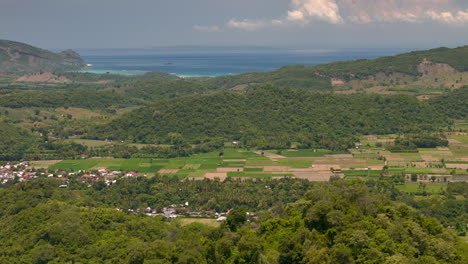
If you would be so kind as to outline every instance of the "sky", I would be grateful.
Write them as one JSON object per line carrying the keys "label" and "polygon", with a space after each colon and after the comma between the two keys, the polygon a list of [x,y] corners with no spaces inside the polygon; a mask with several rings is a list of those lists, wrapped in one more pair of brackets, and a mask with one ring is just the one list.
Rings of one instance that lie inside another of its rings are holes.
{"label": "sky", "polygon": [[374,48],[397,47],[426,48],[444,46],[451,47],[468,45],[468,0],[130,0],[0,0],[0,39],[15,40],[50,49],[83,48],[143,48],[175,46],[249,46],[335,48]]}

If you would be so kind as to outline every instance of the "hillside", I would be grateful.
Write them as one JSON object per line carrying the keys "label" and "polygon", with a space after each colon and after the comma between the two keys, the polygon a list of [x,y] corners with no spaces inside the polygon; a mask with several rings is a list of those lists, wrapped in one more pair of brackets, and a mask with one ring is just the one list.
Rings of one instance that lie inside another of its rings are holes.
{"label": "hillside", "polygon": [[82,69],[85,65],[79,54],[70,49],[59,53],[55,53],[35,47],[23,43],[5,40],[0,40],[0,73],[8,73],[17,75],[23,73],[43,71],[42,72],[77,70]]}
{"label": "hillside", "polygon": [[440,48],[422,51],[416,51],[394,56],[388,56],[370,60],[366,59],[350,61],[338,62],[314,66],[310,66],[296,65],[286,66],[271,72],[257,72],[228,76],[222,76],[208,80],[207,82],[227,88],[241,88],[247,85],[255,85],[268,83],[291,88],[302,88],[314,90],[331,90],[336,86],[343,86],[354,80],[375,80],[380,82],[393,80],[392,85],[399,79],[406,82],[414,82],[423,77],[428,76],[433,76],[445,74],[451,74],[468,71],[468,46],[456,48]]}
{"label": "hillside", "polygon": [[[224,263],[443,263],[466,263],[466,244],[448,229],[444,228],[436,218],[440,213],[428,215],[408,204],[414,203],[409,196],[407,204],[395,200],[395,196],[401,200],[406,198],[383,182],[376,183],[356,181],[338,181],[304,188],[304,182],[299,180],[271,181],[220,182],[212,181],[180,181],[175,178],[156,177],[152,178],[123,179],[108,187],[102,188],[77,184],[72,188],[57,188],[58,179],[38,179],[1,188],[0,223],[0,263]],[[197,218],[167,221],[164,216],[151,217],[130,212],[149,207],[161,210],[166,201],[180,202],[182,196],[191,202],[206,194],[209,209],[214,209],[215,205],[236,199],[255,204],[273,200],[272,209],[258,212],[259,217],[251,217],[244,207],[238,206],[228,214],[225,223],[215,223],[211,226],[197,223]],[[280,202],[287,194],[295,197],[293,202]]]}
{"label": "hillside", "polygon": [[451,105],[450,109],[438,107],[425,101],[418,101],[415,97],[403,95],[388,96],[372,95],[339,95],[315,93],[303,90],[293,90],[267,86],[247,89],[244,93],[228,91],[204,95],[187,96],[159,103],[133,111],[92,132],[90,138],[128,139],[135,142],[156,143],[170,143],[170,133],[179,133],[187,140],[198,142],[214,138],[221,138],[225,140],[242,140],[247,145],[263,147],[289,147],[290,142],[299,142],[304,145],[320,146],[332,149],[345,149],[351,147],[354,135],[367,134],[415,133],[423,131],[435,131],[439,128],[449,126],[451,114],[458,118],[464,118],[463,110],[467,97],[467,88],[456,90],[453,95],[437,99],[437,105]]}

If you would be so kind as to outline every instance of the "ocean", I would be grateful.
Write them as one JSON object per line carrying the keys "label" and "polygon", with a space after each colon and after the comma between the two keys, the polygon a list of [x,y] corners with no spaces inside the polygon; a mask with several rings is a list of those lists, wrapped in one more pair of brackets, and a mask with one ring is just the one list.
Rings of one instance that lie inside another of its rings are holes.
{"label": "ocean", "polygon": [[213,76],[229,75],[257,71],[270,71],[288,65],[315,65],[339,61],[362,59],[368,59],[399,54],[411,50],[402,48],[384,49],[315,49],[293,48],[271,48],[255,47],[249,48],[243,47],[239,48],[213,47],[178,47],[174,48],[132,49],[78,49],[78,51],[87,64],[93,65],[82,71],[95,73],[138,74],[153,71],[159,71],[174,74],[182,77]]}

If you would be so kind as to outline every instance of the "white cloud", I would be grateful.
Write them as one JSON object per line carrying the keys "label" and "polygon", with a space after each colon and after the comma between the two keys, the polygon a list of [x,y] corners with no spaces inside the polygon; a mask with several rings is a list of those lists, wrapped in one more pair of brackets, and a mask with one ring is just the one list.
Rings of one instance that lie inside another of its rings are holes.
{"label": "white cloud", "polygon": [[303,21],[312,19],[316,19],[324,21],[335,24],[338,24],[344,22],[339,12],[339,8],[337,3],[333,0],[292,0],[291,6],[294,8],[288,12],[288,19],[291,20],[291,18],[298,20],[299,17]]}
{"label": "white cloud", "polygon": [[291,21],[305,21],[305,17],[303,12],[298,10],[294,10],[292,11],[288,11],[287,19]]}
{"label": "white cloud", "polygon": [[444,23],[451,24],[461,24],[468,23],[468,8],[465,12],[460,10],[455,13],[456,12],[444,12],[428,11],[427,14],[432,20]]}
{"label": "white cloud", "polygon": [[264,27],[268,25],[270,23],[266,23],[265,21],[256,20],[256,21],[246,19],[242,20],[237,20],[233,19],[226,23],[226,25],[227,27],[245,30],[250,31],[256,30]]}
{"label": "white cloud", "polygon": [[[312,24],[317,21],[326,22],[332,24],[343,24],[347,23],[358,24],[381,23],[422,23],[430,21],[452,25],[468,23],[468,9],[464,10],[457,5],[456,0],[290,0],[290,9],[286,10],[284,16],[270,20],[264,19],[246,19],[240,20],[232,19],[225,24],[225,27],[249,31],[258,30],[267,27],[287,26]],[[221,31],[221,27],[194,27],[195,30],[209,32]]]}
{"label": "white cloud", "polygon": [[218,32],[222,31],[220,26],[205,26],[195,25],[194,27],[193,25],[193,30],[200,32]]}

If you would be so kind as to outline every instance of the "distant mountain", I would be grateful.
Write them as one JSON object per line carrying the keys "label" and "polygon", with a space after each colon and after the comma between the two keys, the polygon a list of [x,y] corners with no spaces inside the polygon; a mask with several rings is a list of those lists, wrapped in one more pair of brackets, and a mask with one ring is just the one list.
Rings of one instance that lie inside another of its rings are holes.
{"label": "distant mountain", "polygon": [[403,79],[408,76],[411,80],[428,76],[442,75],[452,74],[460,72],[468,72],[468,46],[455,48],[439,48],[428,50],[411,52],[394,56],[388,56],[370,60],[366,59],[330,63],[315,66],[293,65],[283,67],[274,71],[266,72],[253,72],[236,75],[225,76],[209,79],[209,83],[227,88],[237,88],[241,89],[248,85],[271,84],[292,88],[302,88],[316,90],[331,90],[336,86],[347,85],[350,81],[363,80],[379,81]]}
{"label": "distant mountain", "polygon": [[6,40],[0,40],[0,73],[8,73],[17,74],[35,72],[56,72],[82,69],[86,65],[78,53],[72,50],[68,50],[58,53],[56,53],[26,44],[18,42]]}

